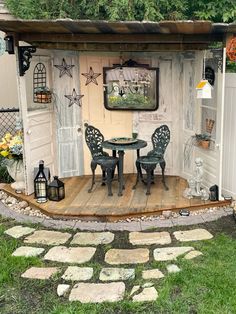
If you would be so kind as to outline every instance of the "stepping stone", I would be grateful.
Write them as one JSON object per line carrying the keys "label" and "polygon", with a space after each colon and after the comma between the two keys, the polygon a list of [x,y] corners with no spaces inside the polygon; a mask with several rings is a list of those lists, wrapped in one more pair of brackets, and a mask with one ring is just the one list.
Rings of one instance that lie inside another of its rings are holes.
{"label": "stepping stone", "polygon": [[42,268],[36,267],[31,267],[22,274],[21,277],[25,278],[38,279],[48,279],[52,277],[54,275],[60,271],[60,269],[56,267],[40,267]]}
{"label": "stepping stone", "polygon": [[188,260],[191,259],[192,259],[198,256],[203,255],[203,253],[199,251],[195,250],[191,251],[184,256],[184,258]]}
{"label": "stepping stone", "polygon": [[211,233],[204,229],[196,229],[192,230],[182,231],[177,231],[173,233],[176,239],[182,242],[193,241],[205,240],[213,238],[213,236]]}
{"label": "stepping stone", "polygon": [[94,233],[88,232],[78,232],[80,233],[76,233],[71,242],[71,244],[86,245],[92,245],[107,244],[111,243],[114,239],[114,234],[110,232],[98,232]]}
{"label": "stepping stone", "polygon": [[157,261],[164,261],[173,260],[177,258],[178,256],[195,249],[192,247],[167,247],[165,248],[159,248],[155,249],[153,253],[154,255],[154,259]]}
{"label": "stepping stone", "polygon": [[12,253],[12,256],[19,256],[30,257],[37,256],[44,252],[45,249],[43,248],[39,248],[27,246],[22,246],[18,248]]}
{"label": "stepping stone", "polygon": [[169,264],[171,265],[167,265],[167,269],[168,273],[175,273],[180,272],[180,269],[177,265],[173,264]]}
{"label": "stepping stone", "polygon": [[70,287],[70,285],[66,284],[59,284],[57,288],[57,294],[59,297],[64,296],[65,296],[68,291],[69,291]]}
{"label": "stepping stone", "polygon": [[58,246],[51,248],[48,252],[44,257],[44,260],[48,260],[65,263],[77,263],[79,264],[87,262],[92,258],[95,253],[96,249],[97,248],[89,247],[84,247],[68,248],[64,246]]}
{"label": "stepping stone", "polygon": [[110,249],[105,255],[105,262],[109,264],[134,264],[145,263],[150,260],[149,259],[149,250],[145,248],[142,248],[138,249]]}
{"label": "stepping stone", "polygon": [[164,277],[164,275],[160,270],[156,269],[149,269],[151,270],[146,270],[142,271],[142,278],[145,279],[159,279]]}
{"label": "stepping stone", "polygon": [[67,233],[60,232],[56,231],[40,230],[41,231],[36,231],[31,235],[27,237],[24,241],[26,243],[34,243],[48,245],[58,245],[63,244],[68,241],[68,240],[71,236],[71,234]]}
{"label": "stepping stone", "polygon": [[118,282],[114,283],[101,283],[97,284],[93,283],[79,283],[75,285],[73,289],[72,289],[69,297],[69,301],[79,301],[82,303],[93,303],[112,302],[116,302],[122,300],[124,296],[125,290],[125,284],[122,282]]}
{"label": "stepping stone", "polygon": [[171,238],[169,233],[167,232],[143,232],[131,232],[129,235],[129,240],[131,244],[136,245],[144,245],[161,244],[159,245],[170,244],[171,242]]}
{"label": "stepping stone", "polygon": [[135,277],[135,271],[134,269],[116,268],[103,268],[100,273],[99,280],[104,281],[114,281],[125,280],[134,279]]}
{"label": "stepping stone", "polygon": [[133,301],[137,302],[154,301],[157,299],[158,295],[157,290],[153,287],[147,287],[149,288],[144,288],[142,292],[138,294],[137,294],[132,297]]}
{"label": "stepping stone", "polygon": [[35,228],[32,228],[20,226],[15,226],[11,228],[6,230],[4,233],[12,237],[17,239],[21,237],[29,234],[35,231]]}
{"label": "stepping stone", "polygon": [[73,266],[69,266],[61,278],[65,280],[80,281],[84,281],[89,280],[92,278],[93,274],[93,268],[91,267],[83,267]]}
{"label": "stepping stone", "polygon": [[140,286],[141,285],[135,285],[132,289],[130,295],[131,296],[135,293],[141,289]]}

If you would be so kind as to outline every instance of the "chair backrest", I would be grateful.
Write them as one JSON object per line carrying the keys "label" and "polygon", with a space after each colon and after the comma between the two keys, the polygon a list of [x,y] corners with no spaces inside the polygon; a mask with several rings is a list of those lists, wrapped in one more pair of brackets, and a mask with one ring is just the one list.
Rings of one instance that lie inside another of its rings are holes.
{"label": "chair backrest", "polygon": [[101,145],[101,144],[104,140],[104,137],[100,131],[100,130],[90,125],[84,125],[86,126],[85,133],[85,139],[88,147],[90,151],[93,158],[96,157],[105,155],[104,154],[103,149]]}
{"label": "chair backrest", "polygon": [[158,154],[162,154],[162,156],[164,155],[166,148],[170,141],[170,131],[167,125],[162,125],[156,129],[152,135],[151,140],[152,140],[153,148],[153,153],[157,152]]}

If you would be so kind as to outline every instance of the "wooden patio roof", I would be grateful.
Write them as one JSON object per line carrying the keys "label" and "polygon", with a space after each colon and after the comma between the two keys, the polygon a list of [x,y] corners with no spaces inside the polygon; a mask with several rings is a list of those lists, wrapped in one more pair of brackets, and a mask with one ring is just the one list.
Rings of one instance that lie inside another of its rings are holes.
{"label": "wooden patio roof", "polygon": [[213,42],[223,42],[227,33],[234,33],[236,30],[236,24],[213,23],[208,21],[163,21],[159,22],[141,21],[102,21],[61,19],[55,20],[30,20],[10,19],[8,20],[0,20],[0,30],[8,34],[14,35],[17,40],[27,42],[39,48],[58,49],[67,49],[87,51],[118,51],[122,50],[141,51],[182,50],[195,50],[204,49]]}

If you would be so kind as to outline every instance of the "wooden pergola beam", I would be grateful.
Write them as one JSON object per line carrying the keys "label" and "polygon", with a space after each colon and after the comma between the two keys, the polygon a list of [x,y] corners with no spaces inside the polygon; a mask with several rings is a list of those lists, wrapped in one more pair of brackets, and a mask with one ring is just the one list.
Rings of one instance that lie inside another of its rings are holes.
{"label": "wooden pergola beam", "polygon": [[185,44],[181,43],[171,44],[146,44],[142,43],[138,44],[139,43],[128,44],[120,43],[122,44],[96,43],[71,43],[65,42],[67,43],[60,42],[56,43],[44,42],[32,42],[31,44],[39,48],[46,49],[70,50],[81,51],[96,51],[105,52],[109,51],[113,52],[122,51],[130,51],[128,52],[137,51],[155,52],[162,51],[183,51],[202,50],[207,49],[209,45],[207,43],[203,44]]}
{"label": "wooden pergola beam", "polygon": [[222,41],[224,35],[220,34],[157,34],[96,34],[65,34],[43,33],[19,33],[19,40],[25,41],[30,43],[35,42],[70,43],[125,43],[129,44],[136,43],[149,43],[147,44],[156,43],[205,43]]}

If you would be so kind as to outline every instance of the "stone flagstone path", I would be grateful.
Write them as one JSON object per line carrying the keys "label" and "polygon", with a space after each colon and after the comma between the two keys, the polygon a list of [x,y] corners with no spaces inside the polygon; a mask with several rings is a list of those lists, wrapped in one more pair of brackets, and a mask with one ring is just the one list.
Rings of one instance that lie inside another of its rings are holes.
{"label": "stone flagstone path", "polygon": [[[130,232],[127,243],[123,243],[124,249],[119,243],[119,248],[115,248],[113,232],[79,232],[75,234],[50,230],[37,230],[19,225],[5,231],[6,236],[20,239],[24,244],[11,253],[15,258],[19,256],[24,257],[37,256],[43,260],[50,263],[50,267],[29,267],[20,277],[35,280],[58,280],[57,293],[58,297],[64,297],[72,301],[77,301],[85,303],[115,302],[128,299],[134,302],[155,301],[158,297],[157,285],[159,280],[178,272],[185,271],[176,264],[170,263],[178,258],[183,258],[189,260],[204,255],[199,251],[195,250],[193,246],[179,246],[177,242],[202,241],[208,241],[214,236],[205,229],[200,229],[177,231],[172,234],[168,232]],[[96,261],[96,255],[100,246],[104,246],[104,255],[99,257],[102,261],[100,269],[96,266],[96,272],[93,265]],[[149,261],[156,261],[160,263],[161,269],[150,267]],[[141,273],[135,268],[141,264],[144,268]],[[139,286],[133,283],[147,280]],[[79,267],[74,264],[84,264]],[[171,243],[174,238],[176,243]]]}

